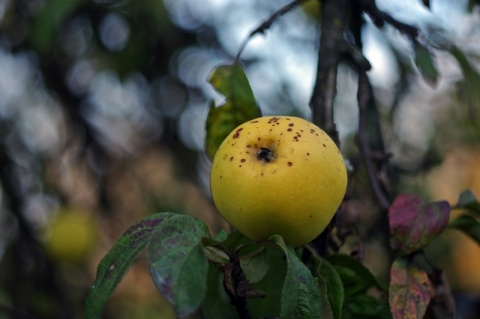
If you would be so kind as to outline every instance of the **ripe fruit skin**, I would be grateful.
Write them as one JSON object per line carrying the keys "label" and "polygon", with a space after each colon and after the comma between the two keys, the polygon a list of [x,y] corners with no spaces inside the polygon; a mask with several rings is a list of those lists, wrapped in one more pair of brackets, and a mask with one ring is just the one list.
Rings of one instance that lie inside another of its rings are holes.
{"label": "ripe fruit skin", "polygon": [[269,116],[255,119],[240,125],[230,133],[218,149],[213,161],[211,175],[211,192],[217,209],[228,222],[246,236],[253,240],[265,239],[274,234],[281,235],[287,244],[299,246],[309,242],[318,236],[327,226],[341,203],[346,191],[347,179],[346,168],[341,154],[335,144],[326,133],[312,123],[300,118],[288,116]]}

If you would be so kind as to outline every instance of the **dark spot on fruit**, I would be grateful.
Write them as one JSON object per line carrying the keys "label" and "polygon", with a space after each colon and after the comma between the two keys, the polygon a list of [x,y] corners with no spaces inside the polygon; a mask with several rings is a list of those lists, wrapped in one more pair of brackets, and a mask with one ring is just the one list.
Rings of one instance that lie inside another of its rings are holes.
{"label": "dark spot on fruit", "polygon": [[230,157],[230,161],[232,161],[234,158],[235,157]]}
{"label": "dark spot on fruit", "polygon": [[243,167],[241,166],[243,165],[239,165],[239,168]]}
{"label": "dark spot on fruit", "polygon": [[313,218],[313,216],[311,215],[308,217]]}
{"label": "dark spot on fruit", "polygon": [[323,144],[324,147],[327,147],[325,146],[327,145]]}
{"label": "dark spot on fruit", "polygon": [[240,133],[243,129],[244,128],[241,128],[237,129],[237,130],[233,136],[234,139],[238,138],[240,134]]}
{"label": "dark spot on fruit", "polygon": [[258,123],[258,120],[254,120],[256,121],[251,121],[251,123]]}
{"label": "dark spot on fruit", "polygon": [[287,126],[292,127],[294,126],[294,123],[291,123]]}
{"label": "dark spot on fruit", "polygon": [[287,131],[292,131],[292,129],[290,128],[288,128]]}
{"label": "dark spot on fruit", "polygon": [[251,147],[251,146],[250,144],[245,147],[249,148]]}
{"label": "dark spot on fruit", "polygon": [[221,179],[222,179],[222,176],[218,177]]}
{"label": "dark spot on fruit", "polygon": [[311,155],[309,154],[311,153],[306,153],[307,156]]}
{"label": "dark spot on fruit", "polygon": [[259,141],[261,141],[261,138],[259,137],[256,139]]}
{"label": "dark spot on fruit", "polygon": [[264,173],[262,171],[261,176],[264,176]]}
{"label": "dark spot on fruit", "polygon": [[274,157],[274,154],[270,149],[261,147],[257,154],[257,159],[262,160],[266,162],[270,162]]}
{"label": "dark spot on fruit", "polygon": [[287,164],[289,167],[293,165],[293,163],[292,162],[288,162]]}
{"label": "dark spot on fruit", "polygon": [[241,159],[241,161],[243,164],[246,160],[245,159]]}

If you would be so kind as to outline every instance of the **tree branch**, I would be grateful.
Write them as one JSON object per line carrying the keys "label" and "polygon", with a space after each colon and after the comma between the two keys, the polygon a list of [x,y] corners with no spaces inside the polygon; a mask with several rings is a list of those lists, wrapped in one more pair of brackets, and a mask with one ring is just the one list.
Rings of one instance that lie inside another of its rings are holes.
{"label": "tree branch", "polygon": [[349,2],[348,0],[324,0],[321,4],[321,27],[320,46],[318,56],[317,74],[310,105],[313,115],[313,122],[325,131],[338,145],[339,141],[338,134],[334,120],[334,114],[333,109],[336,92],[337,78],[337,71],[340,60],[341,52],[346,43],[344,36],[344,32],[346,25]]}

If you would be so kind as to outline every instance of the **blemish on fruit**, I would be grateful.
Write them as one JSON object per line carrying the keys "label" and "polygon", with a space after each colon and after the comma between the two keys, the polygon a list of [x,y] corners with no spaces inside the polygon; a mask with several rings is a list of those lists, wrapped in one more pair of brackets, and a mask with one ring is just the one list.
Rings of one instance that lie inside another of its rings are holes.
{"label": "blemish on fruit", "polygon": [[266,162],[270,162],[274,157],[274,154],[270,149],[261,147],[257,154],[257,159],[262,160]]}
{"label": "blemish on fruit", "polygon": [[245,147],[250,148],[252,146],[249,144]]}
{"label": "blemish on fruit", "polygon": [[258,123],[258,120],[254,120],[256,121],[251,121],[251,123]]}
{"label": "blemish on fruit", "polygon": [[246,160],[247,159],[241,159],[241,161],[243,164]]}
{"label": "blemish on fruit", "polygon": [[292,127],[295,125],[292,123],[291,123],[287,126]]}
{"label": "blemish on fruit", "polygon": [[240,133],[243,129],[244,128],[241,128],[237,129],[237,130],[233,136],[234,139],[238,138],[240,134]]}
{"label": "blemish on fruit", "polygon": [[239,168],[243,167],[241,166],[243,165],[239,165]]}
{"label": "blemish on fruit", "polygon": [[261,138],[259,137],[256,139],[259,141],[261,141]]}
{"label": "blemish on fruit", "polygon": [[307,152],[306,155],[309,156],[311,154]]}
{"label": "blemish on fruit", "polygon": [[287,131],[292,131],[292,129],[290,128],[288,128]]}
{"label": "blemish on fruit", "polygon": [[230,161],[233,161],[234,157],[230,157]]}
{"label": "blemish on fruit", "polygon": [[293,163],[292,162],[288,162],[287,164],[289,167],[293,165]]}
{"label": "blemish on fruit", "polygon": [[325,146],[327,145],[323,144],[324,147],[327,147]]}

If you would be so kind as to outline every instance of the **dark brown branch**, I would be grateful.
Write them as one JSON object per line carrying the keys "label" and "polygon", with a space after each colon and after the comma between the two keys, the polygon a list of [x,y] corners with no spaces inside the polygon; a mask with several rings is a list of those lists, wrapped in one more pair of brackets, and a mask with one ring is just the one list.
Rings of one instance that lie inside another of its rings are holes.
{"label": "dark brown branch", "polygon": [[348,0],[323,0],[321,8],[321,29],[320,46],[318,56],[318,60],[316,80],[310,104],[313,115],[313,122],[323,129],[338,145],[339,141],[338,134],[334,120],[334,114],[333,109],[336,92],[337,78],[337,71],[343,47],[347,44],[344,37],[344,32],[346,25],[349,2]]}
{"label": "dark brown branch", "polygon": [[259,25],[259,26],[249,33],[248,37],[243,41],[235,59],[235,63],[239,60],[241,55],[249,41],[257,34],[263,33],[269,28],[270,28],[274,21],[279,17],[290,11],[300,4],[307,0],[295,0],[281,8],[275,12],[266,20]]}
{"label": "dark brown branch", "polygon": [[358,88],[357,97],[359,109],[359,116],[358,141],[360,154],[375,196],[382,209],[387,210],[390,206],[390,200],[385,188],[377,174],[374,163],[372,159],[372,152],[367,137],[367,114],[368,106],[373,100],[371,85],[365,69],[359,68],[358,71]]}

